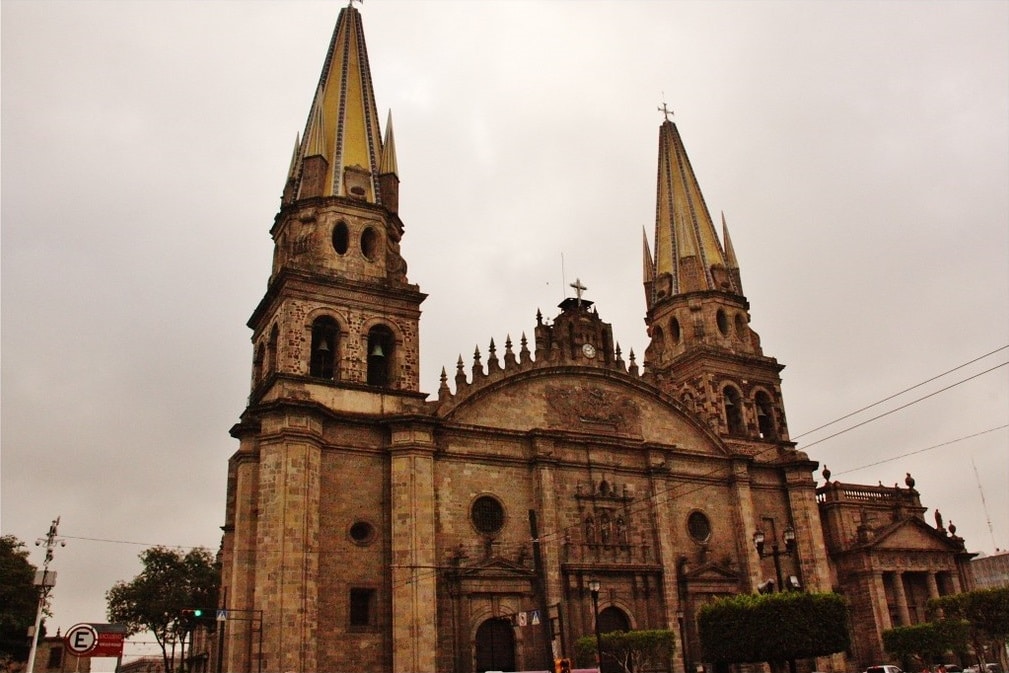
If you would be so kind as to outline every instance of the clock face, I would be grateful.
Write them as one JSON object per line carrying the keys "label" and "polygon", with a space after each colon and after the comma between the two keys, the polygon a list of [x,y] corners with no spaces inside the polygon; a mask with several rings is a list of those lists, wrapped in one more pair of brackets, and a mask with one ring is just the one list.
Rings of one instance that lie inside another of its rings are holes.
{"label": "clock face", "polygon": [[585,343],[582,348],[583,355],[588,358],[594,358],[596,351],[595,347],[589,343]]}

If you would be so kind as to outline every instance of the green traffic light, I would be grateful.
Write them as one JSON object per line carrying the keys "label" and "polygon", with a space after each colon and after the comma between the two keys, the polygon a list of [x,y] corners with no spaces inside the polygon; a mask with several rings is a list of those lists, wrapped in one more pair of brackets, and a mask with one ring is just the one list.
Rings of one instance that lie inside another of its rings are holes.
{"label": "green traffic light", "polygon": [[198,618],[203,616],[203,609],[198,608],[193,610],[193,616]]}

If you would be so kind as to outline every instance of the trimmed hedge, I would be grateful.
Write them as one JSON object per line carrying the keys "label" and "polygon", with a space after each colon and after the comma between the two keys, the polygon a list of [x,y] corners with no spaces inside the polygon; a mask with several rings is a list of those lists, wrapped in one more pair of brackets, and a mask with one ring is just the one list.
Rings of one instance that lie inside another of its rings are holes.
{"label": "trimmed hedge", "polygon": [[698,616],[698,621],[704,659],[711,662],[728,663],[770,662],[825,655],[846,650],[851,643],[847,625],[847,603],[841,596],[831,593],[788,592],[765,595],[743,594],[719,600],[702,607]]}

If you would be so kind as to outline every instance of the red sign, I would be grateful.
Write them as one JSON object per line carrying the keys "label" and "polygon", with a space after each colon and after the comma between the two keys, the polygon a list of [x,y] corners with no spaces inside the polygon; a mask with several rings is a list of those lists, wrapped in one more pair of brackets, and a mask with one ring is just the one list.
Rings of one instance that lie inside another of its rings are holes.
{"label": "red sign", "polygon": [[64,635],[64,642],[68,650],[77,657],[118,657],[122,655],[126,632],[125,626],[120,624],[81,624],[74,625]]}

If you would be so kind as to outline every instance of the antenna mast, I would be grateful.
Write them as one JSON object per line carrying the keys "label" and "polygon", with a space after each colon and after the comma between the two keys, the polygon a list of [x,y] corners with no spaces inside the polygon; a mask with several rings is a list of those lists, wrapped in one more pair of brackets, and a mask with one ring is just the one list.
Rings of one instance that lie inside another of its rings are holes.
{"label": "antenna mast", "polygon": [[992,544],[992,549],[996,548],[995,538],[993,532],[991,520],[978,471],[973,456],[971,458],[972,465],[975,475],[981,499]]}

